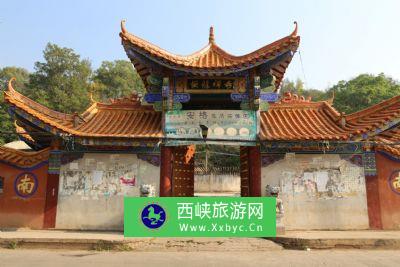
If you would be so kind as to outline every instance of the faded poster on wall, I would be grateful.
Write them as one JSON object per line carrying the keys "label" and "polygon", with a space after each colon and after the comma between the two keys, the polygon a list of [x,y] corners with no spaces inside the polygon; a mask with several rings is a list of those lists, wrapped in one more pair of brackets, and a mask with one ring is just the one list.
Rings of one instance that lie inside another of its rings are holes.
{"label": "faded poster on wall", "polygon": [[[83,158],[62,166],[60,172],[60,187],[59,196],[65,196],[78,195],[85,199],[97,199],[100,197],[108,198],[114,196],[122,196],[127,195],[132,196],[139,195],[139,188],[141,184],[150,184],[155,187],[159,187],[155,182],[159,180],[159,169],[156,167],[142,160],[139,160],[136,155],[100,154],[85,154]],[[147,173],[148,177],[142,174]],[[79,166],[78,170],[75,166]]]}

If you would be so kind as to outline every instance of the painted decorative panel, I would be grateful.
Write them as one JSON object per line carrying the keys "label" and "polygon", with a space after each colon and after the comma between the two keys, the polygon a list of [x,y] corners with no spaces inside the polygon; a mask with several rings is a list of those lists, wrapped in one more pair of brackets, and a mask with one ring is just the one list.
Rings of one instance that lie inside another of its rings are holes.
{"label": "painted decorative panel", "polygon": [[257,117],[255,111],[234,110],[184,110],[180,111],[170,111],[165,114],[165,133],[168,138],[179,139],[191,138],[194,139],[204,139],[203,135],[206,131],[207,139],[224,140],[231,140],[256,141],[257,126]]}
{"label": "painted decorative panel", "polygon": [[176,92],[203,93],[223,93],[242,92],[246,92],[246,81],[244,77],[224,77],[212,78],[196,77],[192,78],[182,77],[178,77],[176,84]]}

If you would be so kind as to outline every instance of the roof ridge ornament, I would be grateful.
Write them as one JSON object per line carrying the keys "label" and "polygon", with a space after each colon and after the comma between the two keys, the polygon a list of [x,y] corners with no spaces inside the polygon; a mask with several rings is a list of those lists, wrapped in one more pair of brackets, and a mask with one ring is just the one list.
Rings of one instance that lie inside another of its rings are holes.
{"label": "roof ridge ornament", "polygon": [[93,90],[90,90],[89,93],[89,97],[91,104],[97,103],[97,102],[94,98]]}
{"label": "roof ridge ornament", "polygon": [[214,27],[212,26],[210,26],[209,33],[209,43],[210,43],[214,44],[215,42],[214,31]]}
{"label": "roof ridge ornament", "polygon": [[311,101],[311,96],[307,97],[307,99],[303,96],[298,96],[300,95],[289,92],[285,92],[283,97],[280,102],[281,103],[316,103]]}
{"label": "roof ridge ornament", "polygon": [[8,85],[8,91],[15,91],[15,90],[12,85],[12,83],[16,81],[16,79],[17,78],[13,77],[9,80]]}
{"label": "roof ridge ornament", "polygon": [[127,33],[127,31],[125,25],[126,19],[122,19],[124,20],[121,20],[121,29],[122,33]]}
{"label": "roof ridge ornament", "polygon": [[330,98],[327,100],[326,101],[331,105],[333,105],[335,97],[335,92],[333,89],[332,94],[331,98]]}
{"label": "roof ridge ornament", "polygon": [[297,35],[298,28],[298,24],[296,20],[295,22],[294,20],[295,28],[291,34],[289,35],[292,37],[296,37]]}

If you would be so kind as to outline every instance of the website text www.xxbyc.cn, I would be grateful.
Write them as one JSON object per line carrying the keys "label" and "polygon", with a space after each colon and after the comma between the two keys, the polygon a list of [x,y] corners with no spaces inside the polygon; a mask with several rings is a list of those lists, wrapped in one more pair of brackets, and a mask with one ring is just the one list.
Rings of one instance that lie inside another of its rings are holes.
{"label": "website text www.xxbyc.cn", "polygon": [[233,225],[225,223],[224,224],[212,223],[209,225],[183,223],[179,223],[179,228],[181,232],[212,232],[231,233],[236,234],[234,233],[243,232],[262,232],[263,230],[263,226],[255,223],[251,223],[248,225]]}

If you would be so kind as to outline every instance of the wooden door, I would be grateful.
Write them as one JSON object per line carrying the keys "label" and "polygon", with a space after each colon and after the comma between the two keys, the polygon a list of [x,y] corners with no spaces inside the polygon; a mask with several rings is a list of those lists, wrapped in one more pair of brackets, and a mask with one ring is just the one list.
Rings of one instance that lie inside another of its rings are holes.
{"label": "wooden door", "polygon": [[194,196],[194,155],[189,160],[186,156],[190,147],[186,146],[177,146],[179,147],[174,147],[173,151],[173,155],[172,174],[173,175],[172,182],[172,196],[181,197],[185,197]]}

